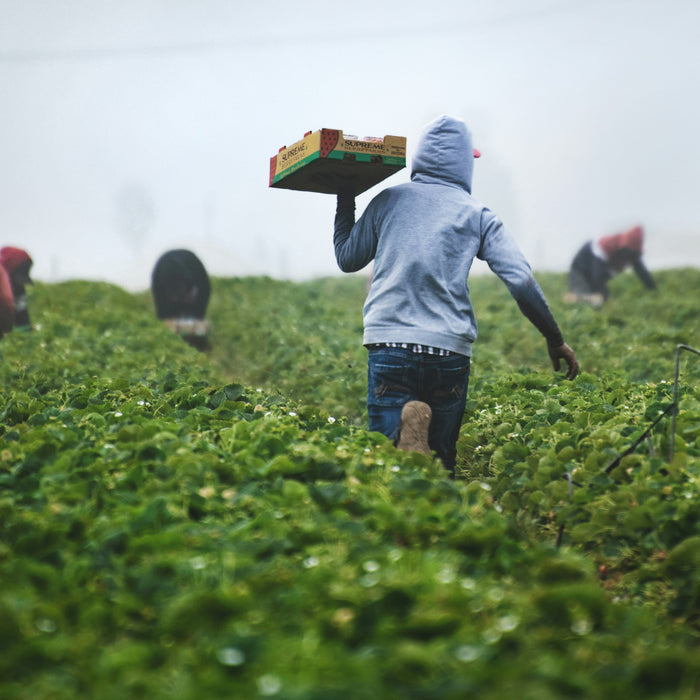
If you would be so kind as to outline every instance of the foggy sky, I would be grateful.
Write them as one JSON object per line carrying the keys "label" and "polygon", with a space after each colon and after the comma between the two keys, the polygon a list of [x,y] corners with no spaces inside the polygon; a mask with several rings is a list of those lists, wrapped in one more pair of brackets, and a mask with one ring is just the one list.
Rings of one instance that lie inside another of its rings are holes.
{"label": "foggy sky", "polygon": [[[331,242],[335,202],[332,196],[267,188],[270,157],[311,130],[334,127],[359,136],[406,135],[409,161],[422,126],[442,112],[465,119],[483,156],[475,166],[473,193],[502,216],[536,270],[564,270],[583,241],[641,223],[647,230],[646,261],[652,269],[700,264],[700,138],[700,52],[695,38],[700,21],[700,4],[693,0],[531,0],[493,0],[487,4],[469,0],[330,3],[317,0],[241,4],[227,0],[21,0],[0,0],[0,244],[24,246],[34,258],[34,277],[47,282],[72,278],[108,280],[134,290],[147,289],[154,260],[167,248],[188,247],[197,253],[214,276],[260,275],[297,279],[337,273]],[[358,198],[358,215],[381,187],[408,180],[409,167]]]}

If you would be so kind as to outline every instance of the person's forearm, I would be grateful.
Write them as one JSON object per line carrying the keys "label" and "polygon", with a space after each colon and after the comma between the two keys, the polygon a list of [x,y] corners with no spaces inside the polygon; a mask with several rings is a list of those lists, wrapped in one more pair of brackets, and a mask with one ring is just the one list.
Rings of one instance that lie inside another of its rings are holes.
{"label": "person's forearm", "polygon": [[531,277],[531,283],[520,288],[514,294],[515,299],[521,311],[526,317],[539,331],[545,338],[549,347],[560,347],[564,342],[563,337],[558,325],[540,289],[535,280]]}
{"label": "person's forearm", "polygon": [[656,289],[656,284],[653,278],[641,259],[634,264],[634,270],[637,275],[644,285],[649,289]]}
{"label": "person's forearm", "polygon": [[345,248],[352,229],[355,223],[355,198],[353,193],[338,193],[337,200],[333,241],[334,245],[336,260],[341,270],[350,272]]}

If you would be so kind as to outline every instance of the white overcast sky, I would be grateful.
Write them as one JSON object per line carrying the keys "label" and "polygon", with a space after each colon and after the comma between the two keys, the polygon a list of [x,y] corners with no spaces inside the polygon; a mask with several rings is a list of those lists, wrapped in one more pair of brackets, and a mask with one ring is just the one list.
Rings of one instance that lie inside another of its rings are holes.
{"label": "white overcast sky", "polygon": [[[332,196],[267,188],[270,157],[311,130],[334,127],[359,136],[406,135],[409,161],[422,125],[443,112],[465,119],[483,156],[475,167],[474,194],[500,214],[537,270],[564,270],[584,240],[642,223],[647,231],[646,260],[652,269],[700,264],[700,40],[700,3],[695,0],[490,0],[415,0],[330,3],[325,0],[242,2],[238,0],[0,0],[0,244],[24,246],[34,258],[34,277],[47,282],[73,278],[107,280],[135,290],[147,288],[157,255],[172,247],[191,247],[215,276],[262,275],[296,280],[337,273],[331,242],[335,202]],[[383,184],[358,197],[358,213]],[[383,183],[394,184],[409,178],[409,167]]]}

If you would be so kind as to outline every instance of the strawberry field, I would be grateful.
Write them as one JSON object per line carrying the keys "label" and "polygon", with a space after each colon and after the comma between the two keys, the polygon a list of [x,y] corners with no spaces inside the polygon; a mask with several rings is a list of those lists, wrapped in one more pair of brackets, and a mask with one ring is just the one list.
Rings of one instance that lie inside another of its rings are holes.
{"label": "strawberry field", "polygon": [[455,482],[426,456],[398,451],[382,436],[365,430],[366,354],[361,345],[365,277],[357,275],[292,284],[264,278],[214,279],[210,311],[212,351],[196,352],[156,319],[150,296],[95,282],[38,283],[29,291],[34,333],[13,332],[0,342],[0,695],[3,699],[148,698],[421,699],[700,698],[700,356],[676,346],[700,347],[700,270],[682,269],[657,272],[658,293],[647,293],[631,274],[612,281],[612,298],[603,309],[564,306],[565,275],[538,275],[568,343],[576,350],[583,371],[572,383],[551,370],[544,341],[521,315],[500,281],[490,275],[470,280],[479,326]]}

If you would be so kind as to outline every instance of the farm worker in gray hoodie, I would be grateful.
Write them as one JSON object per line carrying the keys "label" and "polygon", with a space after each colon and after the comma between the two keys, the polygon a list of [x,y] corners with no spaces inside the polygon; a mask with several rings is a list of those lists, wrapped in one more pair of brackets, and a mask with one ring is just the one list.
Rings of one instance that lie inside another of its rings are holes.
{"label": "farm worker in gray hoodie", "polygon": [[468,277],[474,258],[483,259],[505,284],[521,310],[543,335],[555,370],[565,361],[567,378],[572,379],[579,373],[575,353],[565,341],[524,255],[499,218],[471,195],[474,158],[480,155],[474,150],[470,133],[462,120],[442,115],[426,127],[416,148],[410,182],[387,188],[373,198],[357,222],[355,218],[355,197],[352,180],[339,181],[334,231],[335,260],[343,272],[356,272],[374,260],[373,276],[364,306],[364,344],[368,350],[368,409],[370,428],[394,440],[399,448],[436,454],[454,479],[456,460],[456,444],[465,409],[473,342],[477,336],[477,326],[469,294]]}

